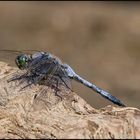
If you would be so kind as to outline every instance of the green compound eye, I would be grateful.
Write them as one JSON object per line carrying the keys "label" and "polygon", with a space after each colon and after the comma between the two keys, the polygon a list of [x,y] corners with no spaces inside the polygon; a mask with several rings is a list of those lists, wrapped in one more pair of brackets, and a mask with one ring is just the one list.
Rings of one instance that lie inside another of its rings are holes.
{"label": "green compound eye", "polygon": [[19,57],[18,55],[15,61],[17,65],[19,68],[20,69],[26,69],[28,65],[28,63],[29,57],[27,55],[23,54],[22,53]]}

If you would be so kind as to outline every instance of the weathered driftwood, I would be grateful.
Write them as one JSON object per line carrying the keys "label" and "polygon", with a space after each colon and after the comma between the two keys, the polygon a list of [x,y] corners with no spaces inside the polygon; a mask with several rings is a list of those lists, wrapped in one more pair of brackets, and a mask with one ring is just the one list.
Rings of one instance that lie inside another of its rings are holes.
{"label": "weathered driftwood", "polygon": [[[57,138],[97,138],[124,138],[140,138],[140,110],[135,108],[129,107],[124,108],[113,106],[108,106],[99,110],[93,108],[88,104],[80,97],[74,93],[70,93],[64,90],[60,93],[63,98],[62,100],[57,96],[55,96],[54,90],[40,85],[34,86],[31,88],[27,88],[23,90],[19,91],[19,90],[24,83],[19,84],[19,81],[7,83],[7,79],[11,76],[13,72],[18,70],[9,66],[5,63],[0,62],[0,67],[0,138]],[[41,94],[42,87],[46,92]]]}

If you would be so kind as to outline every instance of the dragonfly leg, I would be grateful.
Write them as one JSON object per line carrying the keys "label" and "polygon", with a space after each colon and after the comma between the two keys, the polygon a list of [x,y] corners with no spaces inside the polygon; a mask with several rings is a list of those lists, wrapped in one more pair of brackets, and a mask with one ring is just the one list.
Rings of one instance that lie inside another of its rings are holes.
{"label": "dragonfly leg", "polygon": [[65,85],[68,89],[70,89],[71,92],[73,92],[73,91],[66,83],[62,78],[63,77],[59,76],[61,80]]}
{"label": "dragonfly leg", "polygon": [[58,93],[58,91],[60,91],[59,87],[58,89],[59,84],[58,80],[56,80],[56,85],[55,90],[56,88],[55,92],[55,96],[58,96],[61,100],[62,102],[62,98]]}
{"label": "dragonfly leg", "polygon": [[[73,91],[67,84],[63,79],[61,75],[60,77],[59,73],[58,76],[60,79],[65,85],[68,89],[70,89],[71,92],[73,92]],[[60,68],[60,69],[63,74],[63,76],[64,76],[70,80],[68,76],[69,75],[65,75],[67,74]]]}
{"label": "dragonfly leg", "polygon": [[31,83],[21,88],[19,91],[21,91],[26,88],[32,85],[34,83]]}
{"label": "dragonfly leg", "polygon": [[17,77],[13,77],[7,80],[8,83],[13,81],[20,80],[23,78],[26,78],[28,73],[26,73],[22,75]]}

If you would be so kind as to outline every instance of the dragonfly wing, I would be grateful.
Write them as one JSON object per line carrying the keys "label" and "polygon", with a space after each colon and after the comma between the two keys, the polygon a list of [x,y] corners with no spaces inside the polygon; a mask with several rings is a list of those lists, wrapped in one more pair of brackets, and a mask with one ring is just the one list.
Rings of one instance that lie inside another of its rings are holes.
{"label": "dragonfly wing", "polygon": [[59,66],[57,75],[60,79],[62,83],[63,83],[65,87],[71,90],[72,90],[71,81],[71,80],[66,71],[62,66]]}
{"label": "dragonfly wing", "polygon": [[52,59],[48,59],[48,57],[44,55],[40,55],[42,56],[35,58],[30,61],[32,62],[29,62],[28,71],[35,72],[40,71],[38,72],[44,73],[42,72],[47,73],[45,72],[47,68],[49,68],[53,61]]}
{"label": "dragonfly wing", "polygon": [[[16,66],[15,61],[15,59],[17,55],[17,53],[11,52],[7,52],[9,53],[1,51],[0,52],[0,61],[6,62],[7,63],[11,65],[12,66]],[[19,54],[19,53],[18,52],[18,54]]]}
{"label": "dragonfly wing", "polygon": [[31,52],[36,51],[38,50],[12,50],[8,49],[8,50],[1,49],[0,52],[0,61],[3,61],[9,63],[13,66],[16,66],[15,62],[15,58],[20,54],[24,54],[26,52],[29,54],[31,54]]}
{"label": "dragonfly wing", "polygon": [[52,67],[48,73],[47,74],[47,78],[45,80],[45,84],[50,86],[54,86],[54,85],[59,87],[61,86],[65,87],[69,89],[71,89],[71,81],[66,72],[61,66],[59,63],[55,64],[53,62]]}

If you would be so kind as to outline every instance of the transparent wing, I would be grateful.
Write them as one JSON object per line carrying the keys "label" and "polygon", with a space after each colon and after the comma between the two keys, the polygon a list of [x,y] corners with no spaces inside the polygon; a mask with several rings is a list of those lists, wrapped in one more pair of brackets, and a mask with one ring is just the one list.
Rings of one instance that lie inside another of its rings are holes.
{"label": "transparent wing", "polygon": [[53,88],[56,90],[61,89],[60,87],[64,87],[68,89],[71,89],[71,81],[66,72],[61,66],[60,64],[55,61],[55,59],[51,59],[49,60],[45,57],[41,58],[43,59],[36,59],[32,61],[30,66],[26,71],[25,73],[19,76],[14,76],[12,80],[11,78],[11,81],[18,80],[22,81],[20,82],[22,83],[26,81],[27,83],[27,85],[23,87],[23,89],[30,86],[30,85],[35,84],[40,84],[52,87]]}
{"label": "transparent wing", "polygon": [[0,53],[0,61],[3,61],[8,63],[13,66],[16,66],[15,62],[15,58],[20,54],[26,53],[31,54],[32,52],[36,52],[39,50],[19,50],[21,51],[17,50],[12,50],[8,49],[10,50],[3,50],[5,49],[2,50],[1,48]]}
{"label": "transparent wing", "polygon": [[16,52],[12,52],[8,51],[9,52],[4,51],[0,51],[0,61],[6,62],[7,63],[11,65],[11,66],[15,66],[16,68],[15,60],[16,56],[20,54]]}
{"label": "transparent wing", "polygon": [[50,83],[51,82],[52,84],[54,80],[56,82],[56,86],[61,88],[64,87],[72,91],[71,84],[71,80],[68,76],[66,72],[61,66],[62,65],[58,65],[53,73],[50,73],[50,75],[47,81]]}
{"label": "transparent wing", "polygon": [[51,58],[52,59],[48,59],[48,58],[44,56],[42,59],[33,60],[33,62],[31,62],[31,67],[29,68],[31,72],[36,73],[34,74],[39,76],[38,77],[36,81],[36,83],[40,81],[42,78],[44,81],[43,80],[44,84],[45,85],[54,85],[54,83],[59,86],[59,85],[63,83],[63,87],[64,86],[70,89],[71,89],[70,79],[67,74],[66,72],[57,61],[58,60]]}

